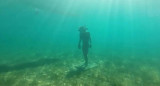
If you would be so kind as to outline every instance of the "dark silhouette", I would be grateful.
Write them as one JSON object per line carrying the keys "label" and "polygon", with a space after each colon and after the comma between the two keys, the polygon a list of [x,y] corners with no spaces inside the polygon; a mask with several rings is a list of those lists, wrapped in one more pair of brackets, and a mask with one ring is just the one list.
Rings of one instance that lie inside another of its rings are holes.
{"label": "dark silhouette", "polygon": [[88,49],[91,48],[91,40],[90,33],[85,31],[87,30],[87,28],[83,26],[82,25],[79,29],[80,34],[79,45],[78,43],[78,48],[81,49],[81,40],[82,42],[82,49],[85,62],[84,64],[85,68],[88,64],[88,56],[87,58],[88,53]]}
{"label": "dark silhouette", "polygon": [[2,65],[1,63],[0,68],[0,73],[5,72],[7,72],[15,70],[20,70],[28,68],[35,68],[40,66],[54,64],[60,61],[60,59],[54,58],[43,58],[35,61],[27,62],[23,63],[10,66],[11,65],[4,64]]}

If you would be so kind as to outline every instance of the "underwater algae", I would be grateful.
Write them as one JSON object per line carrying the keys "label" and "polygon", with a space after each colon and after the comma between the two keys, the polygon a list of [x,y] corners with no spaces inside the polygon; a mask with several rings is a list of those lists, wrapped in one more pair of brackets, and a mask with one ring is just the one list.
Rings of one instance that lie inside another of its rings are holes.
{"label": "underwater algae", "polygon": [[[159,86],[160,84],[160,76],[159,69],[155,66],[148,65],[141,61],[135,63],[135,62],[132,61],[137,59],[136,58],[124,59],[117,58],[117,60],[111,60],[114,58],[109,58],[107,59],[102,56],[99,56],[101,59],[96,59],[97,57],[96,55],[90,56],[88,57],[93,57],[94,59],[89,58],[90,60],[89,64],[95,63],[98,65],[95,67],[84,70],[71,70],[74,65],[81,64],[82,60],[83,61],[81,57],[74,58],[73,55],[68,55],[67,57],[60,55],[63,56],[59,59],[49,58],[44,58],[42,59],[46,62],[43,63],[41,59],[32,62],[28,62],[28,63],[32,63],[33,67],[31,67],[25,63],[25,65],[17,64],[18,65],[24,66],[25,67],[10,70],[6,71],[1,71],[0,76],[0,85],[3,86],[54,86]],[[46,60],[50,60],[51,63],[47,63]],[[63,58],[68,58],[64,60]],[[40,64],[37,63],[40,62]]]}

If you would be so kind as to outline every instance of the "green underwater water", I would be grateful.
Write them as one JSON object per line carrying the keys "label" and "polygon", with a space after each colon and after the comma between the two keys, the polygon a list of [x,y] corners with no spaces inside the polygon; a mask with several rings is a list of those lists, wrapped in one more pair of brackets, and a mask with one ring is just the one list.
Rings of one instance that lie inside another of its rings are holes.
{"label": "green underwater water", "polygon": [[[159,7],[160,1],[156,0],[7,0],[3,1],[0,1],[0,86],[71,86],[160,86],[160,62],[159,64],[160,56],[160,12]],[[76,66],[80,65],[84,62],[83,59],[82,51],[78,49],[79,34],[78,29],[81,26],[86,26],[91,35],[92,41],[92,48],[90,48],[88,56],[89,60],[89,67],[86,69],[81,68],[75,69]]]}

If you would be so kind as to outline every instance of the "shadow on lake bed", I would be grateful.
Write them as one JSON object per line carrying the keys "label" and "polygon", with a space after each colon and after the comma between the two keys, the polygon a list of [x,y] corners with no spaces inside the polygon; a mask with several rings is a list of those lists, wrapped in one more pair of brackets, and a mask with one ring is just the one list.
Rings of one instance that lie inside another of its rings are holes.
{"label": "shadow on lake bed", "polygon": [[42,59],[41,59],[34,61],[22,63],[11,66],[7,64],[4,64],[0,65],[0,73],[7,72],[15,70],[20,70],[28,68],[35,68],[40,66],[54,64],[60,61],[60,59],[54,58],[44,58]]}
{"label": "shadow on lake bed", "polygon": [[67,73],[66,78],[72,78],[72,77],[81,75],[85,70],[86,72],[86,68],[81,66],[79,66],[74,69],[72,69]]}

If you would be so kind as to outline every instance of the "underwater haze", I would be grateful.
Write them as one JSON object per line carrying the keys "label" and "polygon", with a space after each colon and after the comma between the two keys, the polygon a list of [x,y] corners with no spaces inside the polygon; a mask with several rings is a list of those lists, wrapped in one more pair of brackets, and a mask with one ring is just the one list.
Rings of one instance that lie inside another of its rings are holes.
{"label": "underwater haze", "polygon": [[[5,0],[0,2],[0,86],[71,86],[160,86],[160,12],[160,0]],[[81,65],[84,61],[82,50],[78,49],[79,34],[78,30],[80,26],[86,26],[91,35],[92,43],[92,48],[89,49],[88,58],[89,64],[87,69],[76,69],[77,66]]]}

